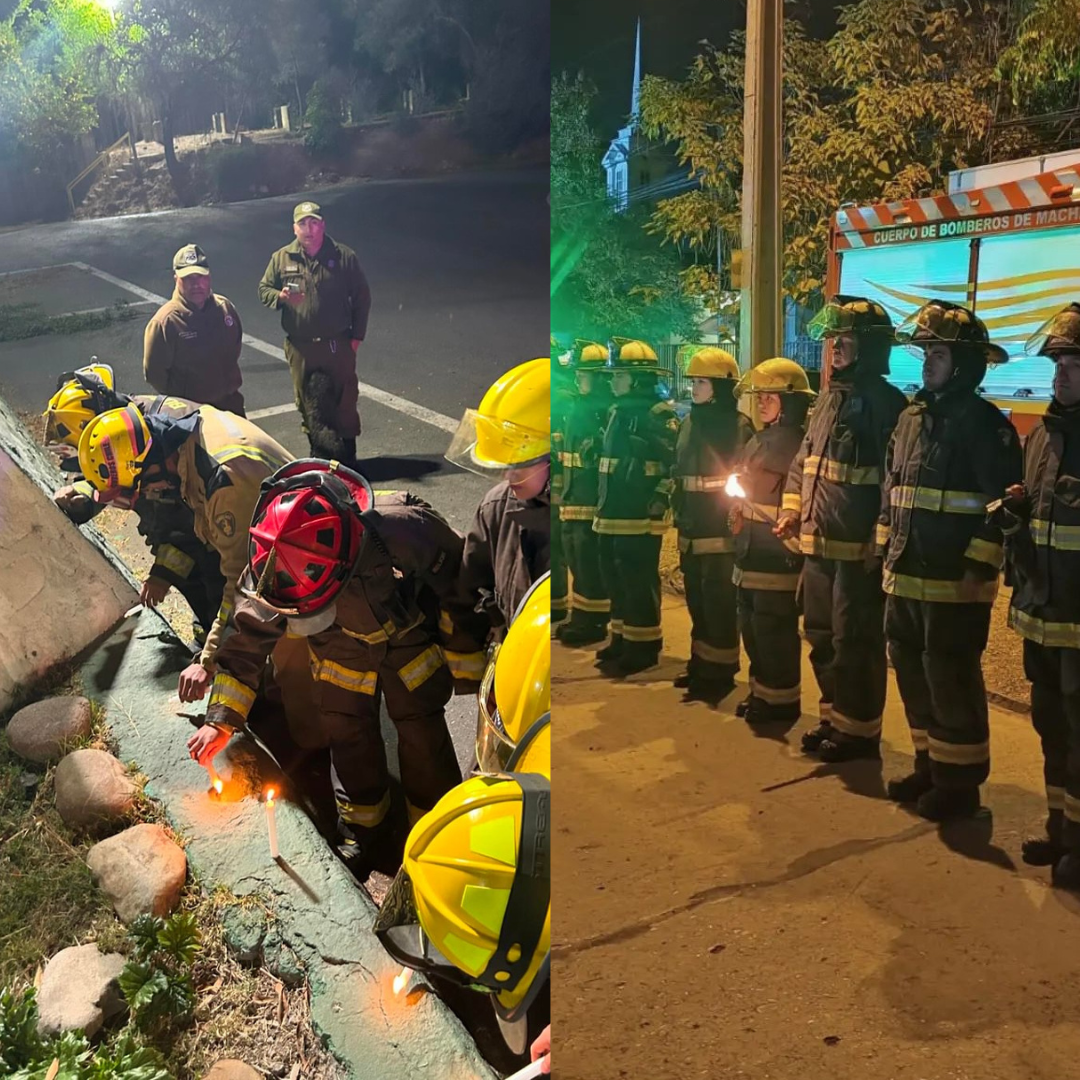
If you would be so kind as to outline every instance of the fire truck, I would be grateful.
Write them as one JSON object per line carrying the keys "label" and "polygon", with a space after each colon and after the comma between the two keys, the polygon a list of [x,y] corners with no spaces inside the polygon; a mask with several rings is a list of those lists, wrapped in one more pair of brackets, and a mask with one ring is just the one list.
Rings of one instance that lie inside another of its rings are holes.
{"label": "fire truck", "polygon": [[[1045,358],[1029,357],[1023,349],[1027,338],[1058,309],[1080,297],[1080,153],[1080,149],[950,173],[947,195],[860,206],[841,206],[830,223],[826,292],[864,296],[879,301],[898,323],[932,297],[969,305],[987,325],[992,340],[1009,352],[1009,363],[990,368],[981,391],[1003,409],[1023,436],[1033,426],[1050,401],[1053,367]],[[921,360],[898,345],[892,352],[890,380],[909,395],[921,386]]]}

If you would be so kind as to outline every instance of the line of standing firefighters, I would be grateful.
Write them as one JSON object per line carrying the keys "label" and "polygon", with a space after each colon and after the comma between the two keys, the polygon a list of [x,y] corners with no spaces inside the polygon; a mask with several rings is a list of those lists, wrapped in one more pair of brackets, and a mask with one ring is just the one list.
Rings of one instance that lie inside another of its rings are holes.
{"label": "line of standing firefighters", "polygon": [[[553,358],[554,370],[573,373],[554,393],[554,492],[558,513],[553,611],[558,641],[571,648],[602,644],[595,661],[601,675],[620,678],[656,666],[662,650],[659,561],[662,534],[674,523],[693,633],[687,670],[674,680],[690,700],[715,704],[734,690],[742,643],[749,660],[749,695],[735,710],[750,724],[794,724],[801,715],[799,614],[819,692],[818,723],[802,735],[802,751],[830,764],[879,757],[889,661],[894,669],[915,752],[912,772],[888,783],[888,796],[932,821],[974,816],[990,769],[989,715],[981,665],[1002,570],[1013,589],[1008,624],[1023,637],[1025,673],[1032,684],[1032,717],[1043,748],[1048,813],[1044,833],[1023,843],[1024,861],[1051,866],[1054,884],[1080,889],[1080,303],[1059,311],[1027,342],[1027,351],[1054,363],[1053,400],[1023,447],[1007,417],[979,392],[988,366],[1009,359],[970,309],[933,299],[896,327],[876,301],[835,295],[810,324],[811,335],[827,344],[831,373],[825,390],[815,396],[803,368],[785,357],[767,360],[742,375],[730,353],[707,345],[689,355],[693,405],[682,423],[665,394],[657,354],[644,342],[578,343],[569,355]],[[891,350],[899,343],[922,357],[923,386],[910,401],[886,380]]]}

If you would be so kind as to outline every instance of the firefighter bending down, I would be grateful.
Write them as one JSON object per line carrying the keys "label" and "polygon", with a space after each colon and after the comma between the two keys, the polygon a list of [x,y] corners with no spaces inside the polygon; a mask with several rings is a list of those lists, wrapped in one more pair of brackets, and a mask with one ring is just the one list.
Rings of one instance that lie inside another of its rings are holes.
{"label": "firefighter bending down", "polygon": [[738,480],[744,494],[740,518],[736,518],[737,538],[734,580],[738,588],[738,607],[743,640],[749,660],[750,696],[735,709],[748,723],[795,722],[801,714],[801,645],[798,626],[797,588],[802,559],[795,539],[782,540],[773,533],[781,511],[787,473],[803,439],[805,418],[813,396],[804,369],[785,357],[763,361],[743,375],[736,387],[736,396],[751,395],[758,431],[743,449]]}
{"label": "firefighter bending down", "polygon": [[985,325],[966,308],[944,301],[930,300],[896,329],[897,339],[923,355],[923,387],[900,417],[889,447],[878,541],[885,554],[883,584],[886,595],[886,638],[915,748],[914,772],[887,785],[890,799],[915,805],[918,815],[936,821],[972,815],[980,809],[980,786],[990,775],[988,709],[981,666],[1003,555],[1002,531],[987,518],[986,507],[1022,477],[1022,457],[1017,433],[999,409],[977,393],[989,363],[1005,363],[1006,351],[990,343]]}

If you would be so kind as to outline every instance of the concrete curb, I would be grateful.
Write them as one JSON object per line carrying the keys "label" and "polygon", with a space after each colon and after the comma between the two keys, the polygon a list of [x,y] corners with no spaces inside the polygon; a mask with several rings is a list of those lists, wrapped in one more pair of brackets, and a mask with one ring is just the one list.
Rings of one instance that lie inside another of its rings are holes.
{"label": "concrete curb", "polygon": [[[270,861],[264,808],[253,796],[234,803],[209,799],[207,773],[188,758],[185,743],[193,729],[186,717],[197,707],[181,706],[175,696],[177,675],[186,653],[161,615],[145,610],[122,625],[83,666],[85,693],[105,705],[122,761],[135,761],[148,778],[147,794],[161,803],[170,822],[185,840],[190,867],[207,883],[220,883],[239,896],[258,894],[269,898],[282,940],[301,962],[310,981],[313,1023],[335,1054],[357,1078],[414,1080],[421,1077],[490,1080],[495,1075],[481,1058],[469,1034],[439,998],[427,992],[395,997],[390,984],[398,969],[370,931],[376,908],[329,849],[303,811],[288,802],[278,803],[277,820],[281,853],[291,872]],[[225,775],[227,755],[222,754],[217,765]]]}

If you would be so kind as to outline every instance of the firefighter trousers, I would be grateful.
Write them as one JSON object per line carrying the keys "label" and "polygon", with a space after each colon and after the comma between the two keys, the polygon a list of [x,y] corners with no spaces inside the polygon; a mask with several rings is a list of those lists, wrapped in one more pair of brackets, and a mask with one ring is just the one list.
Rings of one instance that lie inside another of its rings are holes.
{"label": "firefighter trousers", "polygon": [[988,709],[980,659],[987,644],[992,604],[983,603],[946,603],[887,596],[885,626],[889,654],[911,732],[914,749],[925,754],[935,786],[943,788],[975,787],[986,781],[990,767]]}
{"label": "firefighter trousers", "polygon": [[[225,581],[220,569],[220,557],[217,551],[192,538],[191,543],[169,545],[189,558],[193,565],[186,575],[171,575],[166,579],[184,598],[193,613],[197,626],[196,634],[204,639],[215,621],[222,603]],[[156,556],[158,548],[153,549]]]}
{"label": "firefighter trousers", "polygon": [[811,646],[810,659],[821,695],[822,719],[828,719],[836,730],[846,736],[880,740],[887,685],[887,669],[884,624],[884,601],[880,568],[868,573],[862,561],[844,561],[808,556],[804,562],[801,585],[805,634]]}
{"label": "firefighter trousers", "polygon": [[570,627],[596,632],[598,636],[606,632],[611,610],[611,602],[605,589],[600,564],[600,536],[592,530],[592,521],[574,521],[561,521],[560,528],[566,561],[572,580]]}
{"label": "firefighter trousers", "polygon": [[[461,782],[462,776],[445,718],[445,706],[452,693],[452,678],[437,649],[385,649],[375,671],[363,671],[330,662],[314,660],[315,694],[330,751],[332,781],[340,819],[345,828],[373,828],[382,822],[390,807],[389,774],[380,718],[380,698],[396,731],[400,778],[412,824],[448,791]],[[411,676],[410,667],[418,678],[428,664],[432,672],[417,684]]]}
{"label": "firefighter trousers", "polygon": [[1074,852],[1080,853],[1080,649],[1047,647],[1024,639],[1023,648],[1025,676],[1031,681],[1031,705],[1033,725],[1041,740],[1048,812],[1064,815],[1064,842]]}
{"label": "firefighter trousers", "polygon": [[732,581],[735,558],[733,553],[696,554],[689,550],[682,553],[680,562],[691,623],[691,654],[688,665],[690,686],[731,682],[739,669],[739,644],[737,588]]}
{"label": "firefighter trousers", "polygon": [[567,566],[565,554],[564,527],[558,519],[558,507],[553,505],[552,509],[550,574],[551,598],[550,602],[551,624],[553,628],[565,622],[568,616],[569,603]]}
{"label": "firefighter trousers", "polygon": [[331,380],[334,400],[326,404],[327,414],[322,420],[342,440],[353,440],[362,432],[358,411],[358,397],[357,360],[348,336],[317,341],[303,342],[286,339],[284,349],[292,377],[295,401],[301,417],[304,433],[310,436],[313,417],[309,415],[311,403],[305,387],[306,376],[315,371],[325,372]]}
{"label": "firefighter trousers", "polygon": [[799,633],[799,611],[795,592],[791,590],[748,589],[740,586],[737,591],[739,623],[749,662],[749,682],[753,703],[754,719],[794,721],[799,718],[801,707],[801,643]]}
{"label": "firefighter trousers", "polygon": [[612,647],[615,653],[628,660],[657,660],[662,648],[662,630],[660,620],[661,599],[659,569],[661,537],[649,534],[635,535],[599,534],[599,560],[605,588],[611,599]]}

